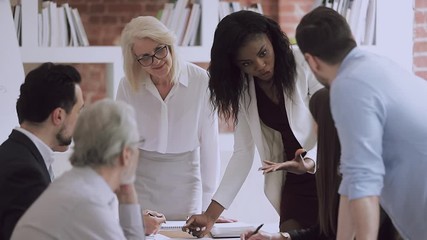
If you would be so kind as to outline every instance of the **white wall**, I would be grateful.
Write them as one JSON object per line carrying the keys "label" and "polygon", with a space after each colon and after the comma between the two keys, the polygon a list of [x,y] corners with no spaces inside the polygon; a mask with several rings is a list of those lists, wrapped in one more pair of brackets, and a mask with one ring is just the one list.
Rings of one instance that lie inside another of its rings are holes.
{"label": "white wall", "polygon": [[[222,214],[224,216],[251,223],[261,223],[276,225],[278,226],[279,219],[278,215],[263,193],[263,174],[257,170],[261,165],[261,164],[258,154],[255,152],[255,160],[249,175],[237,196],[231,206]],[[220,134],[221,166],[221,176],[222,176],[231,156],[234,142],[232,134]],[[70,150],[64,153],[55,153],[55,161],[53,165],[56,178],[71,167],[70,166],[68,159],[72,151]]]}
{"label": "white wall", "polygon": [[24,72],[18,44],[16,32],[14,24],[9,0],[0,0],[0,31],[2,35],[0,38],[0,71],[1,75],[0,80],[0,121],[1,125],[0,132],[0,143],[7,139],[12,129],[18,125],[18,121],[15,108],[17,99],[19,95],[19,88],[24,79]]}
{"label": "white wall", "polygon": [[[255,157],[253,166],[247,178],[238,194],[229,209],[224,212],[223,215],[231,218],[235,218],[241,221],[256,223],[277,224],[278,228],[279,216],[267,199],[263,191],[264,179],[262,172],[258,171],[258,169],[261,165],[261,161],[257,152],[255,152]],[[221,177],[232,154],[234,141],[232,134],[220,134],[221,164]]]}

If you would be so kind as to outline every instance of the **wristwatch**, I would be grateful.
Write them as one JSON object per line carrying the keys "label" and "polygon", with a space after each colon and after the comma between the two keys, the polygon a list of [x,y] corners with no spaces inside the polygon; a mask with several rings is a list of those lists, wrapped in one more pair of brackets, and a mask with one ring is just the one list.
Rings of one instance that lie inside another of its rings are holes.
{"label": "wristwatch", "polygon": [[290,237],[289,233],[285,232],[280,232],[280,233],[284,238],[286,240],[290,239]]}

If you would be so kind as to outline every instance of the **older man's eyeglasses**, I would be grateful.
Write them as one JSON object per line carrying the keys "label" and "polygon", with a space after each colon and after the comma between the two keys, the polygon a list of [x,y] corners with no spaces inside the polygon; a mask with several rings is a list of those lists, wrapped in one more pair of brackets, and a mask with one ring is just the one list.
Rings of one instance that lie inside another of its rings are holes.
{"label": "older man's eyeglasses", "polygon": [[141,56],[136,59],[139,63],[141,65],[145,67],[148,67],[152,65],[154,61],[154,57],[155,58],[159,60],[164,59],[168,54],[168,46],[166,45],[160,47],[156,50],[155,51],[153,55],[145,55]]}

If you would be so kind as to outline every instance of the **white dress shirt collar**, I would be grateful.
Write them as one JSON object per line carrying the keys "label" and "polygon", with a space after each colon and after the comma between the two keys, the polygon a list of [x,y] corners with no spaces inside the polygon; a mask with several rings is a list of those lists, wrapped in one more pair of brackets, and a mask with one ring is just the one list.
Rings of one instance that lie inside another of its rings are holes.
{"label": "white dress shirt collar", "polygon": [[51,179],[52,181],[54,178],[53,172],[52,168],[52,165],[54,160],[53,155],[53,150],[45,143],[39,138],[35,135],[27,130],[21,127],[17,127],[14,129],[22,133],[26,136],[33,142],[43,158],[44,161],[47,169],[48,169]]}

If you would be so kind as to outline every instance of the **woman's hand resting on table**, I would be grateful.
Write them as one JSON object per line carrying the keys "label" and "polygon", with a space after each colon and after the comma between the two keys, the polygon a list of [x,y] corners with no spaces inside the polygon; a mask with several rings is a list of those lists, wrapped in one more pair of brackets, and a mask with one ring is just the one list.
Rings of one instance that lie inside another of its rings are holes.
{"label": "woman's hand resting on table", "polygon": [[191,234],[192,235],[200,238],[203,237],[210,232],[216,220],[216,219],[209,217],[206,213],[205,213],[193,215],[186,221],[186,225],[182,228],[182,230]]}

